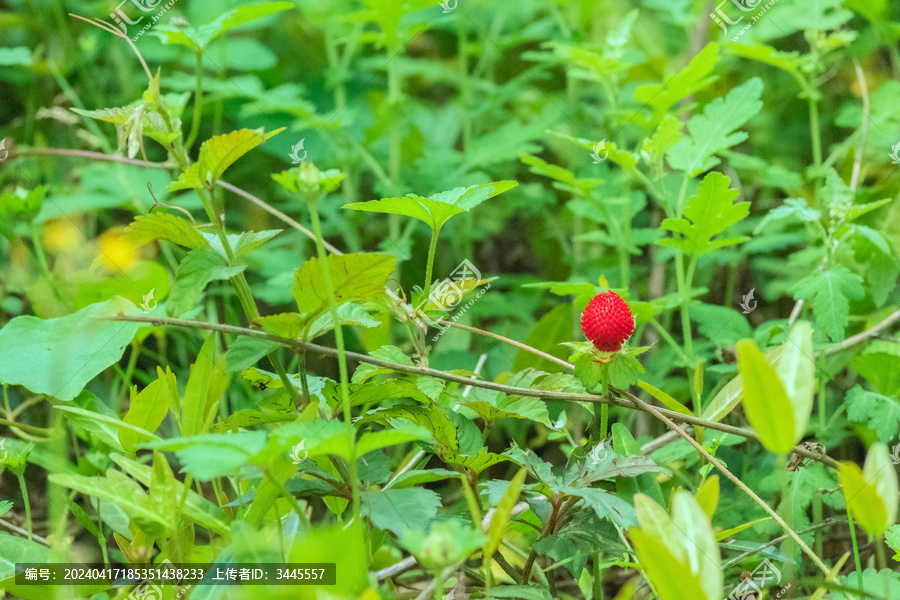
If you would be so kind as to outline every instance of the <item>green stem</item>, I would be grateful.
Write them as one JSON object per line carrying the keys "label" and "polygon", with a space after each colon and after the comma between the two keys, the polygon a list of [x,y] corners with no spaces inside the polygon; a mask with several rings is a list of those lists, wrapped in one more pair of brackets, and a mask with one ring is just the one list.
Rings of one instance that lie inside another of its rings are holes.
{"label": "green stem", "polygon": [[602,572],[600,568],[601,556],[601,552],[595,552],[593,555],[593,594],[594,600],[604,600],[604,594],[602,580]]}
{"label": "green stem", "polygon": [[819,120],[818,101],[814,99],[812,95],[808,98],[810,119],[810,124],[812,143],[813,160],[816,168],[816,178],[818,178],[822,165],[822,151]]}
{"label": "green stem", "polygon": [[188,139],[185,144],[186,148],[190,149],[196,140],[199,132],[200,121],[202,117],[203,101],[203,77],[202,60],[203,54],[199,49],[196,53],[196,85],[191,128]]}
{"label": "green stem", "polygon": [[[391,56],[398,50],[394,49],[388,49],[389,61],[387,66],[388,80],[388,102],[392,117],[392,124],[389,134],[389,174],[394,192],[399,194],[400,176],[402,156],[402,144],[399,109],[402,92],[398,60],[390,60]],[[400,234],[400,222],[399,215],[389,215],[389,238],[396,240]]]}
{"label": "green stem", "polygon": [[19,472],[17,475],[23,500],[26,519],[26,523],[28,539],[31,542],[33,538],[32,529],[31,511],[27,487],[25,481],[23,472]]}
{"label": "green stem", "polygon": [[851,539],[855,565],[857,578],[858,589],[861,591],[864,589],[863,584],[862,569],[858,546],[854,521],[849,503],[846,508],[848,519],[848,523]]}
{"label": "green stem", "polygon": [[[353,427],[349,393],[349,380],[342,326],[338,314],[338,308],[326,252],[323,241],[320,221],[316,205],[316,197],[310,197],[307,201],[316,242],[317,251],[329,300],[330,310],[333,320],[340,376],[340,384],[344,419],[346,424],[351,456],[355,456],[355,432]],[[360,509],[360,494],[356,460],[350,459],[348,463],[349,471],[349,482],[352,494],[353,517],[357,519]]]}
{"label": "green stem", "polygon": [[426,274],[423,297],[427,299],[430,293],[431,289],[433,273],[433,265],[436,251],[436,247],[440,230],[440,226],[432,230],[432,234],[427,261],[426,270]]}

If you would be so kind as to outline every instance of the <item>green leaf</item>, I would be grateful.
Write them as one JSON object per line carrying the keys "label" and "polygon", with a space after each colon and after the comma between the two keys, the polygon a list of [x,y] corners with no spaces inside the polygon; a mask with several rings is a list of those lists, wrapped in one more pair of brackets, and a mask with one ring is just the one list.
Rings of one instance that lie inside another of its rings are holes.
{"label": "green leaf", "polygon": [[832,596],[833,600],[850,600],[892,598],[900,598],[900,574],[888,568],[883,569],[879,571],[870,567],[862,571],[863,589],[866,596],[856,592],[858,588],[858,581],[857,574],[853,572],[838,577],[838,581],[851,591],[833,591]]}
{"label": "green leaf", "polygon": [[694,414],[685,405],[678,401],[668,394],[646,382],[642,380],[638,380],[637,385],[668,408],[682,414],[691,416]]}
{"label": "green leaf", "polygon": [[266,447],[266,434],[262,431],[243,431],[236,433],[209,433],[201,435],[168,439],[142,444],[143,448],[172,451],[178,456],[184,471],[191,474],[198,480],[207,481],[234,473],[236,469],[248,463]]}
{"label": "green leaf", "polygon": [[356,451],[357,457],[361,457],[369,452],[394,445],[414,441],[429,441],[433,439],[430,432],[427,428],[409,423],[401,425],[395,425],[393,428],[375,432],[366,432],[361,436],[356,445]]}
{"label": "green leaf", "polygon": [[876,340],[868,344],[864,352],[853,359],[850,367],[865,378],[882,394],[886,396],[896,396],[900,391],[900,343]]}
{"label": "green leaf", "polygon": [[531,420],[541,423],[548,427],[552,427],[546,405],[539,398],[516,396],[509,396],[505,393],[479,388],[473,388],[469,396],[465,398],[460,398],[460,403],[472,409],[483,419],[487,422],[493,422],[501,418],[513,418]]}
{"label": "green leaf", "polygon": [[743,402],[748,419],[755,429],[761,442],[768,450],[778,453],[789,453],[797,440],[794,415],[787,393],[774,367],[767,362],[765,357],[752,340],[747,339],[737,342],[738,369],[743,381]]}
{"label": "green leaf", "polygon": [[202,144],[197,162],[193,164],[184,171],[176,182],[172,182],[168,187],[168,191],[174,191],[195,188],[205,189],[215,185],[227,168],[249,151],[285,129],[283,128],[265,134],[262,129],[255,130],[243,129],[212,137]]}
{"label": "green leaf", "polygon": [[12,66],[16,65],[27,66],[31,66],[33,62],[31,51],[28,47],[21,46],[9,47],[0,48],[0,66]]}
{"label": "green leaf", "polygon": [[417,531],[426,530],[431,520],[436,517],[438,509],[441,505],[440,497],[434,491],[421,488],[406,488],[404,489],[391,489],[380,491],[369,491],[361,493],[361,514],[369,518],[374,526],[380,529],[390,531],[402,538],[409,531]]}
{"label": "green leaf", "polygon": [[640,528],[629,531],[641,565],[661,596],[667,600],[720,600],[723,596],[723,576],[720,566],[720,553],[708,518],[692,495],[684,490],[680,490],[672,497],[672,516],[668,515],[665,510],[645,496],[635,495],[635,504]]}
{"label": "green leaf", "polygon": [[816,383],[815,356],[813,349],[813,328],[807,321],[797,321],[790,330],[778,363],[774,367],[779,379],[783,385],[793,412],[794,438],[797,442],[803,437],[811,414]]}
{"label": "green leaf", "polygon": [[445,520],[436,521],[427,534],[425,528],[417,527],[409,529],[400,541],[420,562],[427,570],[438,572],[448,567],[457,565],[466,559],[470,554],[484,545],[486,541],[486,537],[456,517]]}
{"label": "green leaf", "polygon": [[207,336],[192,367],[181,407],[181,419],[180,423],[182,436],[189,437],[201,434],[208,430],[217,409],[218,403],[226,388],[228,377],[215,355],[216,333]]}
{"label": "green leaf", "polygon": [[735,88],[724,98],[717,98],[706,105],[702,114],[695,114],[687,124],[689,135],[678,141],[667,153],[668,162],[673,169],[684,171],[686,176],[693,177],[718,165],[721,161],[713,155],[722,149],[731,147],[747,139],[747,133],[735,131],[747,122],[760,111],[763,105],[760,99],[763,87],[760,78],[753,78],[744,84]]}
{"label": "green leaf", "polygon": [[0,224],[0,230],[5,229],[14,222],[31,223],[38,215],[44,202],[46,187],[38,186],[29,191],[19,190],[15,193],[0,194]]}
{"label": "green leaf", "polygon": [[693,255],[700,255],[722,247],[746,241],[748,237],[711,239],[749,215],[750,202],[733,203],[740,196],[738,191],[729,188],[730,178],[717,172],[711,172],[703,179],[697,194],[688,200],[683,212],[683,217],[676,219],[665,219],[660,226],[675,233],[683,234],[684,238],[668,238],[656,242],[660,245],[679,248]]}
{"label": "green leaf", "polygon": [[782,220],[795,219],[804,222],[814,222],[819,220],[822,215],[819,211],[810,207],[805,198],[787,198],[782,205],[769,210],[754,230],[754,235],[768,230],[767,228],[771,223]]}
{"label": "green leaf", "polygon": [[[386,282],[395,268],[395,258],[387,254],[373,253],[354,253],[341,255],[328,255],[327,262],[336,300],[338,305],[353,301],[363,301],[383,294]],[[310,258],[295,273],[292,292],[300,312],[308,319],[313,319],[328,311],[329,301],[325,285],[324,275],[318,258]]]}
{"label": "green leaf", "polygon": [[108,320],[118,314],[131,315],[141,314],[139,309],[126,299],[117,297],[105,302],[91,305],[71,315],[45,320],[30,316],[19,316],[8,322],[0,331],[0,382],[15,385],[22,385],[34,393],[41,393],[66,401],[74,399],[88,383],[107,368],[119,360],[141,324]]}
{"label": "green leaf", "polygon": [[[630,501],[638,493],[644,493],[656,502],[661,504],[663,500],[661,488],[655,472],[648,469],[648,472],[639,474],[634,477],[621,477],[616,480],[616,490],[619,496]],[[613,436],[615,450],[618,455],[644,457],[645,455],[627,427],[620,423],[613,423],[611,429]]]}
{"label": "green leaf", "polygon": [[228,267],[225,259],[210,246],[188,252],[178,266],[175,275],[175,279],[166,304],[166,313],[172,317],[178,317],[196,307],[205,288],[212,280],[224,280],[235,276],[246,269],[246,265]]}
{"label": "green leaf", "polygon": [[153,29],[153,33],[166,44],[178,44],[183,45],[193,50],[204,49],[212,40],[233,28],[256,19],[285,10],[293,8],[293,3],[285,1],[279,1],[245,6],[226,12],[210,23],[196,28],[192,27],[177,27],[173,25],[161,25]]}
{"label": "green leaf", "polygon": [[158,212],[145,215],[136,216],[134,221],[124,231],[131,242],[141,245],[158,240],[164,240],[193,249],[203,248],[207,245],[207,241],[200,232],[193,228],[188,221],[168,213]]}
{"label": "green leaf", "polygon": [[484,556],[491,557],[498,550],[510,520],[512,511],[519,497],[527,473],[526,469],[520,469],[511,480],[497,506],[487,534],[488,540],[484,548]]}
{"label": "green leaf", "polygon": [[841,341],[844,337],[844,332],[849,320],[849,299],[859,300],[865,296],[861,278],[842,265],[834,264],[827,269],[815,271],[791,287],[795,299],[813,299],[813,311],[817,324],[822,327],[833,341]]}
{"label": "green leaf", "polygon": [[890,443],[900,432],[900,402],[895,398],[864,389],[860,386],[854,386],[846,394],[844,402],[847,408],[847,418],[852,421],[865,423],[871,429],[875,431],[879,440],[885,443]]}
{"label": "green leaf", "polygon": [[[701,418],[718,422],[732,411],[742,401],[744,390],[743,377],[739,374],[727,383],[705,407]],[[769,364],[776,365],[779,360],[784,349],[784,344],[766,351],[765,355],[766,359]]]}
{"label": "green leaf", "polygon": [[[133,425],[151,433],[155,432],[161,424],[171,405],[177,405],[178,400],[169,397],[174,389],[177,394],[177,383],[174,375],[168,366],[164,372],[161,367],[157,367],[158,378],[138,393],[136,386],[132,387],[128,412],[123,418],[123,422]],[[129,429],[120,429],[118,435],[119,440],[126,452],[134,452],[134,446],[138,443],[152,439],[139,434]]]}
{"label": "green leaf", "polygon": [[710,76],[719,60],[719,44],[712,42],[704,47],[684,68],[661,84],[647,84],[638,86],[634,92],[635,99],[653,107],[655,115],[660,116],[676,103],[704,88],[717,79],[717,76]]}
{"label": "green leaf", "polygon": [[899,498],[897,474],[892,463],[887,446],[879,441],[870,447],[862,471],[856,464],[844,461],[839,465],[839,477],[847,503],[859,525],[872,536],[880,536],[896,522]]}
{"label": "green leaf", "polygon": [[149,535],[154,536],[162,534],[170,524],[166,520],[164,516],[151,507],[148,495],[138,483],[120,472],[113,469],[108,469],[105,477],[74,475],[50,474],[49,479],[51,483],[72,489],[80,493],[102,499],[112,503],[124,511],[133,522]]}
{"label": "green leaf", "polygon": [[585,506],[593,510],[597,517],[603,519],[607,518],[620,527],[625,528],[631,527],[637,522],[634,508],[616,495],[599,488],[586,488],[563,486],[560,490],[569,495],[581,498]]}
{"label": "green leaf", "polygon": [[343,207],[347,209],[410,216],[424,222],[433,230],[439,230],[451,217],[468,211],[484,201],[494,197],[518,185],[516,181],[499,181],[494,183],[471,186],[467,188],[459,188],[435,194],[428,198],[411,194],[404,197],[396,197],[350,204]]}
{"label": "green leaf", "polygon": [[782,52],[763,44],[734,43],[730,42],[723,45],[728,53],[758,61],[784,70],[796,77],[801,77],[801,67],[809,60],[803,57],[797,52]]}

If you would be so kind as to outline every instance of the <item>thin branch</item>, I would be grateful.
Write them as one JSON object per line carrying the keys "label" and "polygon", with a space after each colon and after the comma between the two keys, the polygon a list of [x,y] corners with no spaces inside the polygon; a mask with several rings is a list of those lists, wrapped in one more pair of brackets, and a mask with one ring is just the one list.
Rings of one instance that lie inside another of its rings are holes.
{"label": "thin branch", "polygon": [[13,157],[32,155],[56,155],[77,156],[86,158],[116,162],[149,168],[168,169],[176,168],[177,164],[168,162],[150,162],[124,157],[89,151],[70,149],[44,148],[27,148],[21,151],[17,149]]}
{"label": "thin branch", "polygon": [[490,337],[508,343],[568,369],[574,369],[574,365],[549,354],[517,341],[497,334],[473,327],[445,320],[438,320],[440,324],[458,328]]}
{"label": "thin branch", "polygon": [[[747,557],[760,552],[766,548],[778,544],[787,539],[788,535],[786,534],[773,539],[762,545],[751,550],[746,551],[725,563],[720,567],[723,570]],[[797,532],[799,536],[820,529],[825,528],[838,523],[846,523],[847,519],[833,518],[829,518],[822,522],[813,525]]]}
{"label": "thin branch", "polygon": [[783,519],[763,500],[750,488],[734,475],[720,462],[714,457],[701,445],[670,419],[663,415],[661,411],[645,403],[638,397],[626,392],[631,400],[661,420],[671,429],[675,431],[698,451],[713,465],[768,513],[813,561],[816,565],[826,576],[830,576],[830,570],[815,553]]}
{"label": "thin branch", "polygon": [[849,348],[856,344],[874,336],[900,319],[900,310],[893,313],[876,325],[858,334],[844,340],[835,346],[826,349],[824,352],[826,356],[836,353]]}
{"label": "thin branch", "polygon": [[[646,404],[627,392],[616,391],[618,395],[605,396],[586,393],[571,393],[529,389],[480,380],[425,367],[397,364],[347,350],[346,355],[349,359],[382,367],[395,371],[427,376],[517,396],[578,402],[606,404],[653,413],[657,412],[670,418],[706,428],[733,434],[744,438],[758,440],[757,433],[740,428],[661,408],[648,409]],[[337,351],[332,348],[288,338],[280,337],[257,330],[221,324],[182,319],[144,316],[128,316],[121,314],[111,320],[151,324],[155,326],[166,325],[216,331],[271,341],[291,348],[297,351],[316,352],[323,355],[337,357]],[[835,468],[839,465],[836,461],[822,454],[796,445],[792,452]]]}

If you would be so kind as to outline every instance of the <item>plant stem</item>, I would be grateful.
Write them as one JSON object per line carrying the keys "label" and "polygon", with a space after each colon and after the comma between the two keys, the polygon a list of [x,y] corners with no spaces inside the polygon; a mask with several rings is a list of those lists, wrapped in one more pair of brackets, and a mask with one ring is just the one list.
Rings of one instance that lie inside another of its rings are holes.
{"label": "plant stem", "polygon": [[192,147],[197,138],[199,131],[200,121],[202,117],[203,103],[203,73],[202,62],[203,54],[199,47],[196,53],[196,85],[193,111],[191,129],[187,140],[184,145],[188,150]]}
{"label": "plant stem", "polygon": [[433,265],[436,251],[436,247],[440,231],[440,226],[432,230],[432,233],[428,256],[427,260],[425,282],[423,295],[426,300],[429,296],[431,290],[433,271]]}
{"label": "plant stem", "polygon": [[[337,350],[343,413],[346,426],[351,456],[355,456],[355,431],[353,427],[349,390],[349,379],[342,326],[338,314],[338,308],[325,247],[324,247],[320,221],[317,209],[315,197],[310,196],[307,201],[316,242],[318,256],[329,301],[330,310],[333,321]],[[347,460],[349,471],[349,485],[351,486],[353,518],[357,518],[360,513],[360,495],[356,459]]]}
{"label": "plant stem", "polygon": [[864,589],[863,584],[862,569],[858,546],[854,521],[851,509],[848,502],[847,508],[848,524],[850,533],[857,579],[858,589],[862,590]]}
{"label": "plant stem", "polygon": [[33,536],[32,529],[31,509],[30,505],[28,492],[24,477],[24,472],[19,472],[17,475],[23,500],[25,513],[28,540],[31,541]]}
{"label": "plant stem", "polygon": [[602,572],[600,568],[601,556],[603,555],[599,552],[595,552],[593,555],[593,594],[594,600],[604,600],[604,595],[602,579]]}
{"label": "plant stem", "polygon": [[808,99],[809,107],[811,136],[812,140],[812,145],[813,161],[816,168],[816,178],[818,179],[822,164],[822,152],[818,105],[818,101],[810,94]]}

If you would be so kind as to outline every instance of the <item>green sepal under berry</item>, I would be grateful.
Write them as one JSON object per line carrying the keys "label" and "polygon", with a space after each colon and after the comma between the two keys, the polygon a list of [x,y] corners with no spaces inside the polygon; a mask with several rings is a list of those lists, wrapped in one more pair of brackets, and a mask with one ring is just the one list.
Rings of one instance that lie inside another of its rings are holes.
{"label": "green sepal under berry", "polygon": [[[573,349],[573,353],[567,360],[575,366],[575,374],[589,392],[605,380],[615,388],[626,389],[635,384],[638,380],[640,374],[644,373],[643,367],[635,357],[647,351],[651,346],[642,347],[626,348],[614,353],[602,353],[595,348],[590,341],[583,342],[567,342],[562,344]],[[605,362],[599,359],[607,357],[609,361]]]}

